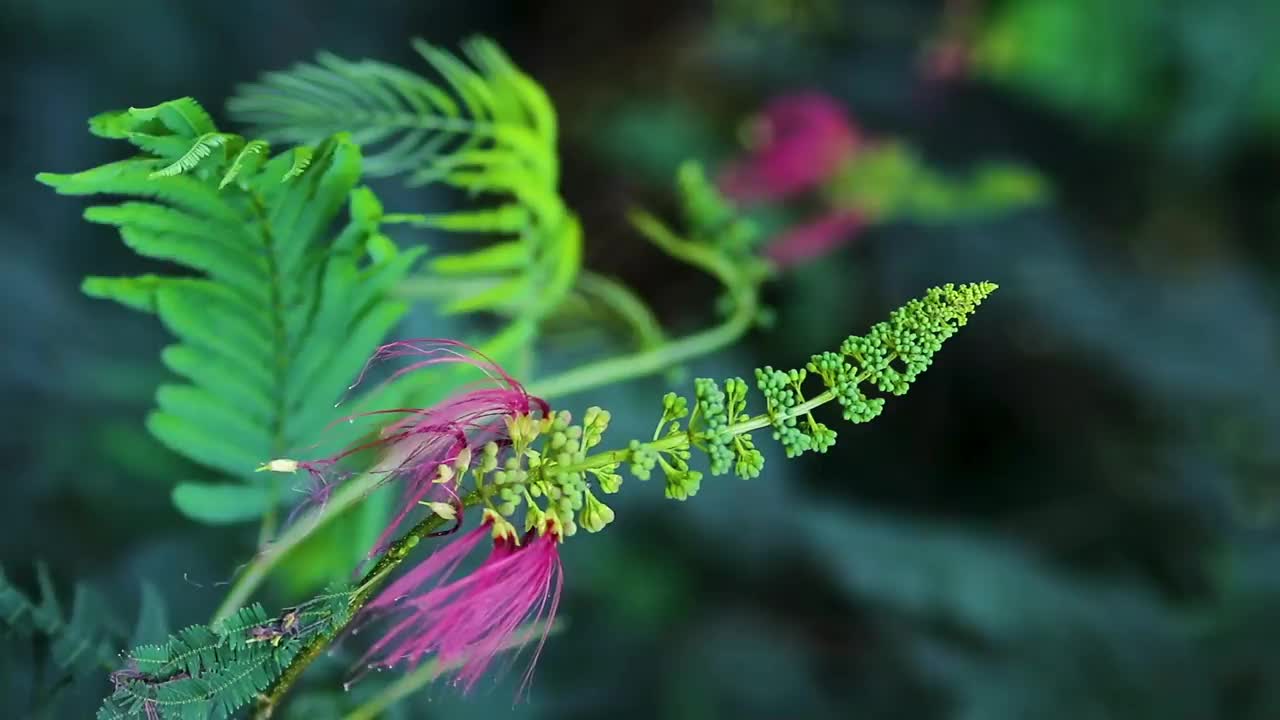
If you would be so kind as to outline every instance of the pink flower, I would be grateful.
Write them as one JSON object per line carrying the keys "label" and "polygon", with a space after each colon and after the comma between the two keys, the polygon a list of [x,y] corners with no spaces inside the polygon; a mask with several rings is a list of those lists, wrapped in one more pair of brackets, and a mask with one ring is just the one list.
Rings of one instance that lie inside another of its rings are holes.
{"label": "pink flower", "polygon": [[769,241],[764,250],[765,254],[780,268],[790,267],[822,256],[855,237],[867,222],[861,212],[849,210],[837,210],[817,219],[790,229]]}
{"label": "pink flower", "polygon": [[378,595],[363,609],[365,619],[391,622],[361,660],[367,667],[393,667],[405,662],[413,666],[431,654],[443,665],[458,663],[453,680],[469,692],[500,652],[509,647],[518,629],[528,623],[544,620],[541,637],[524,676],[522,691],[527,687],[551,623],[557,611],[562,587],[562,570],[558,550],[559,538],[552,523],[527,534],[520,543],[508,535],[495,539],[486,560],[471,573],[455,578],[459,564],[483,541],[492,536],[494,518],[489,513],[481,527],[459,537],[429,557]]}
{"label": "pink flower", "polygon": [[487,376],[487,383],[454,395],[429,408],[393,408],[364,413],[337,421],[344,422],[358,418],[399,417],[373,440],[350,447],[333,456],[315,461],[296,463],[296,469],[307,470],[313,482],[307,493],[311,504],[324,504],[336,486],[352,475],[340,469],[340,462],[354,454],[377,449],[394,463],[379,483],[400,482],[403,487],[398,511],[367,555],[372,557],[382,552],[406,524],[411,514],[419,510],[421,502],[433,500],[457,501],[456,488],[451,481],[439,482],[443,466],[453,467],[466,450],[478,457],[478,449],[489,442],[508,443],[506,419],[538,411],[544,418],[550,411],[545,400],[528,395],[522,386],[490,359],[464,344],[450,340],[426,339],[393,342],[378,349],[350,389],[357,387],[376,363],[393,359],[412,358],[414,362],[392,373],[386,383],[411,372],[440,365],[462,363],[478,368]]}
{"label": "pink flower", "polygon": [[830,97],[819,93],[803,93],[778,97],[765,108],[756,124],[759,145],[747,159],[730,165],[721,176],[719,185],[725,195],[743,204],[782,199],[811,189],[831,176],[856,150],[860,143],[859,133],[841,105]]}

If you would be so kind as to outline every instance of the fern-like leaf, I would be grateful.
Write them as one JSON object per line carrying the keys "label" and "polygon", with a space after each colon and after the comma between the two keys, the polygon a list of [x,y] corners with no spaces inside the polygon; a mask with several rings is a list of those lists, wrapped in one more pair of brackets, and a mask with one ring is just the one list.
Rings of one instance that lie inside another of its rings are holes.
{"label": "fern-like leaf", "polygon": [[452,282],[465,275],[467,282],[450,284],[457,290],[444,306],[447,312],[488,312],[513,317],[499,344],[485,344],[485,350],[497,354],[527,345],[542,320],[568,296],[576,278],[581,252],[581,228],[558,194],[557,123],[552,104],[537,83],[520,71],[494,43],[481,37],[465,44],[465,60],[418,40],[413,46],[443,82],[437,83],[400,68],[371,60],[350,61],[328,54],[284,72],[267,73],[260,82],[242,87],[228,106],[235,117],[252,125],[255,133],[275,142],[311,142],[335,132],[347,132],[367,148],[366,170],[371,176],[405,175],[409,184],[443,183],[473,195],[496,196],[500,199],[482,209],[398,217],[415,225],[448,232],[499,235],[506,239],[487,249],[435,258],[423,283]]}
{"label": "fern-like leaf", "polygon": [[[86,279],[85,293],[157,315],[179,342],[164,351],[162,360],[187,382],[162,386],[147,426],[165,445],[197,462],[261,489],[265,476],[252,472],[262,461],[314,443],[316,434],[334,417],[333,397],[313,389],[344,386],[407,308],[389,295],[420,254],[416,251],[399,252],[381,232],[382,208],[368,190],[356,187],[361,171],[360,149],[341,134],[267,159],[267,143],[218,132],[194,100],[182,99],[148,108],[98,115],[90,127],[99,136],[128,139],[144,151],[139,156],[73,174],[42,173],[37,178],[65,195],[123,195],[130,200],[88,208],[85,219],[118,227],[122,239],[139,254],[185,266],[195,274]],[[237,504],[234,508],[205,506],[201,519],[224,523],[267,512],[283,492],[217,493],[198,483],[181,494]],[[329,229],[349,203],[353,209],[344,229],[335,236]]]}
{"label": "fern-like leaf", "polygon": [[253,701],[276,680],[305,644],[319,635],[330,635],[345,625],[350,615],[349,602],[353,592],[338,586],[300,606],[284,610],[278,617],[270,617],[258,603],[241,609],[222,621],[211,625],[192,625],[170,636],[165,643],[137,646],[127,654],[124,666],[112,675],[115,688],[97,712],[98,720],[124,720],[128,718],[187,720],[229,717]]}
{"label": "fern-like leaf", "polygon": [[219,148],[241,143],[239,136],[227,133],[209,132],[199,137],[195,142],[185,153],[172,163],[152,173],[149,177],[153,178],[179,175],[195,169],[201,161],[210,156]]}
{"label": "fern-like leaf", "polygon": [[46,568],[42,565],[37,567],[41,598],[38,604],[10,583],[0,567],[0,636],[15,635],[22,637],[40,636],[48,640],[50,657],[57,668],[67,675],[79,674],[114,661],[111,643],[104,627],[104,602],[100,596],[86,586],[76,585],[69,617],[64,613]]}
{"label": "fern-like leaf", "polygon": [[281,182],[285,182],[301,175],[310,165],[313,158],[313,152],[311,148],[306,146],[301,146],[293,149],[292,163],[289,169],[281,178]]}
{"label": "fern-like leaf", "polygon": [[270,148],[269,144],[262,140],[254,140],[247,143],[236,156],[227,170],[219,184],[219,189],[223,189],[237,178],[242,173],[256,167],[269,156]]}

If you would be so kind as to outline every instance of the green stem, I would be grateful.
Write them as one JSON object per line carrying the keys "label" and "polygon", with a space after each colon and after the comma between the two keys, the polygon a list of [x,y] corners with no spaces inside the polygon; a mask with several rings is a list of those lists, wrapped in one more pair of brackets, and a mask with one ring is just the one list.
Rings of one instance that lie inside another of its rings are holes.
{"label": "green stem", "polygon": [[[633,453],[630,448],[621,448],[591,455],[576,463],[557,467],[556,472],[581,472],[628,461]],[[682,432],[670,434],[648,443],[644,443],[645,447],[662,452],[690,446],[694,439],[689,433]],[[730,437],[744,434],[770,426],[774,420],[769,414],[764,413],[728,426],[726,430]],[[835,392],[827,390],[802,403],[797,405],[781,415],[781,419],[801,416],[836,398]]]}
{"label": "green stem", "polygon": [[[322,634],[313,639],[296,655],[269,690],[261,696],[254,714],[255,720],[264,720],[271,717],[275,709],[310,664],[320,656],[337,635],[341,633],[387,578],[409,555],[418,544],[441,526],[445,520],[437,515],[429,515],[393,543],[375,565],[364,576],[350,602],[348,619],[332,633]],[[480,503],[480,493],[471,493],[463,499],[463,507],[472,507]]]}
{"label": "green stem", "polygon": [[734,302],[733,312],[724,322],[712,328],[668,342],[658,347],[590,363],[528,384],[533,394],[558,398],[615,383],[651,375],[728,346],[743,336],[754,324],[758,310],[758,284],[745,276],[742,269],[712,247],[680,238],[652,215],[637,211],[628,216],[632,223],[661,249],[674,257],[702,269],[715,277],[730,294]]}
{"label": "green stem", "polygon": [[578,278],[578,287],[580,291],[603,304],[628,326],[634,334],[638,345],[643,349],[649,349],[660,346],[666,341],[665,334],[658,320],[648,306],[626,285],[609,277],[585,269],[580,271]]}
{"label": "green stem", "polygon": [[[798,417],[808,413],[814,409],[836,398],[836,394],[832,390],[827,390],[794,407],[788,412],[783,414],[782,418]],[[770,426],[773,422],[767,413],[752,417],[747,420],[727,426],[727,431],[732,436],[740,435]]]}
{"label": "green stem", "polygon": [[545,397],[563,397],[619,382],[657,374],[671,367],[710,353],[732,344],[749,330],[755,318],[755,304],[741,304],[729,319],[717,327],[678,339],[652,349],[586,364],[565,372],[531,382],[528,386],[531,393]]}

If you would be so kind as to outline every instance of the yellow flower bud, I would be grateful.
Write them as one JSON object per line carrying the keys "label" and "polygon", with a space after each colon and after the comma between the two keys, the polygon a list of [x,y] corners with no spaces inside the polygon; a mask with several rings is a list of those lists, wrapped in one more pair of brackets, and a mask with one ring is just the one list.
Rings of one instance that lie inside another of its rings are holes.
{"label": "yellow flower bud", "polygon": [[255,472],[260,472],[267,471],[281,473],[296,473],[299,468],[300,464],[297,460],[287,459],[274,459],[257,467]]}
{"label": "yellow flower bud", "polygon": [[457,516],[457,511],[454,505],[445,502],[425,501],[420,501],[420,504],[427,506],[433,513],[447,520],[454,520]]}

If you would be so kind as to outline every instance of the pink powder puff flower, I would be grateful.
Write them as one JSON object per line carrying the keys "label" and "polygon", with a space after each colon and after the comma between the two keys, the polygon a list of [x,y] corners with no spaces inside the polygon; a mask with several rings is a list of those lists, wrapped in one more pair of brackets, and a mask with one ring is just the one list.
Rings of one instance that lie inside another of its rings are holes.
{"label": "pink powder puff flower", "polygon": [[719,186],[726,196],[744,205],[789,197],[813,188],[834,174],[857,149],[861,142],[859,133],[844,109],[837,101],[821,93],[812,92],[782,96],[770,102],[757,119],[754,129],[759,144],[748,158],[727,167],[720,177]]}
{"label": "pink powder puff flower", "polygon": [[399,481],[403,486],[398,511],[367,555],[371,558],[382,552],[423,503],[431,501],[458,502],[451,471],[488,442],[508,443],[506,419],[536,412],[545,418],[551,410],[545,400],[529,395],[522,385],[491,360],[465,344],[453,340],[423,339],[393,342],[378,349],[350,389],[357,387],[376,363],[409,357],[412,363],[391,373],[386,383],[400,378],[403,374],[440,365],[463,364],[478,368],[487,376],[487,383],[455,394],[428,408],[392,408],[363,413],[336,421],[347,422],[359,418],[398,417],[374,439],[348,448],[330,457],[312,461],[274,460],[260,469],[288,472],[307,471],[312,483],[307,491],[310,506],[325,503],[336,487],[353,474],[339,469],[342,460],[366,450],[380,450],[393,463],[378,485]]}
{"label": "pink powder puff flower", "polygon": [[[359,663],[367,668],[415,665],[431,654],[443,665],[457,664],[453,682],[469,692],[522,626],[543,620],[541,636],[524,676],[521,691],[526,689],[558,607],[563,580],[558,548],[560,538],[552,519],[518,541],[504,520],[487,510],[483,524],[478,528],[449,542],[375,597],[362,611],[364,619],[390,622]],[[485,561],[471,573],[455,578],[458,566],[480,543],[494,535],[494,528],[506,526],[508,532],[499,532]]]}

